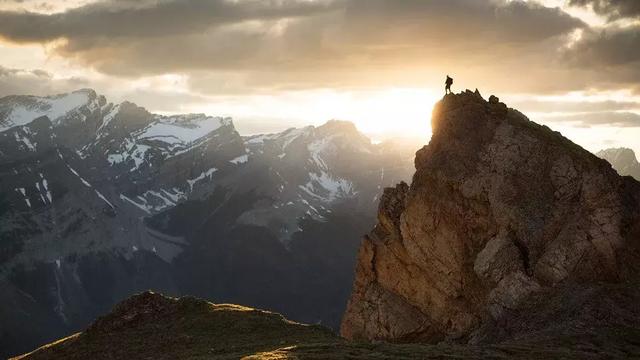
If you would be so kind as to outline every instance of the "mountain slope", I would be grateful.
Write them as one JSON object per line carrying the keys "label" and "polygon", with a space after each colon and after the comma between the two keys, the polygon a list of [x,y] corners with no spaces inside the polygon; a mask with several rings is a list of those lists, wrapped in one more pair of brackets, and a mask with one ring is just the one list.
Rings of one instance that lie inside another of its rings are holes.
{"label": "mountain slope", "polygon": [[633,150],[626,148],[611,148],[600,151],[596,155],[608,161],[617,170],[620,175],[627,176],[631,176],[640,182],[640,165]]}
{"label": "mountain slope", "polygon": [[250,153],[232,172],[216,174],[216,188],[210,196],[201,200],[190,201],[148,219],[148,226],[160,232],[183,239],[187,246],[174,262],[183,293],[213,299],[275,310],[298,321],[323,324],[337,329],[351,288],[355,256],[360,237],[373,223],[379,193],[383,186],[406,177],[412,167],[396,154],[382,152],[349,123],[332,121],[322,126],[288,130],[282,133],[245,138]]}
{"label": "mountain slope", "polygon": [[381,145],[374,145],[349,122],[330,121],[325,125],[250,137],[239,136],[231,119],[195,114],[167,116],[155,115],[129,101],[114,105],[91,90],[82,90],[52,97],[12,96],[0,98],[0,357],[22,352],[85,327],[91,320],[131,294],[150,288],[170,294],[196,294],[204,298],[275,309],[296,320],[328,325],[337,328],[350,291],[359,236],[372,226],[380,188],[407,178],[413,170],[410,152],[390,151]]}
{"label": "mountain slope", "polygon": [[[353,292],[341,328],[342,335],[351,339],[375,339],[405,342],[437,342],[442,340],[477,343],[528,339],[542,343],[557,341],[565,336],[577,339],[619,332],[620,337],[608,336],[603,348],[620,343],[632,344],[639,339],[637,332],[628,331],[640,324],[640,315],[633,306],[640,267],[640,184],[629,177],[620,177],[609,164],[545,127],[537,125],[493,97],[487,102],[477,93],[468,92],[446,96],[434,109],[432,124],[434,134],[429,145],[417,152],[415,173],[411,186],[403,183],[385,190],[378,212],[378,223],[361,244]],[[604,297],[594,306],[594,293]]]}

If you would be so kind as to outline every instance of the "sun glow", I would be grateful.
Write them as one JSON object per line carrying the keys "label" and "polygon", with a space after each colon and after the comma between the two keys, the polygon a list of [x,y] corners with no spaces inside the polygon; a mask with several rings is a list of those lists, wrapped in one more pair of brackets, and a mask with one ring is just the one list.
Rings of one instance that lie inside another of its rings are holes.
{"label": "sun glow", "polygon": [[[391,88],[376,90],[349,91],[331,90],[319,90],[290,92],[274,96],[266,95],[244,96],[240,99],[228,98],[218,98],[204,106],[197,106],[192,110],[210,114],[234,116],[236,128],[243,134],[280,131],[287,127],[298,127],[311,124],[320,125],[331,119],[352,121],[360,131],[377,140],[399,137],[407,137],[427,139],[431,136],[430,118],[433,106],[440,97],[434,90],[415,88]],[[274,124],[279,124],[282,129],[277,128]]]}
{"label": "sun glow", "polygon": [[354,103],[348,105],[344,110],[355,123],[360,130],[375,137],[402,136],[423,136],[428,138],[431,133],[431,112],[434,104],[439,98],[435,93],[424,89],[393,89],[377,93],[362,99],[355,99]]}

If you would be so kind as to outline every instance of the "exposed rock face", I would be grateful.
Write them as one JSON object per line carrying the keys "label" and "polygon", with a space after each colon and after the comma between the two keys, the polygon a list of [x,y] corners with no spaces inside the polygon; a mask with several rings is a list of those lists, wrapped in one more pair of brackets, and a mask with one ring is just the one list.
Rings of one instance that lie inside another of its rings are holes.
{"label": "exposed rock face", "polygon": [[[620,177],[607,163],[547,128],[536,124],[493,97],[488,103],[477,93],[468,92],[456,95],[448,95],[434,108],[432,141],[415,155],[416,172],[410,187],[403,183],[385,190],[379,206],[378,223],[361,244],[353,292],[340,330],[347,339],[376,339],[402,342],[407,341],[437,342],[445,339],[465,342],[496,341],[499,337],[493,325],[525,318],[521,311],[536,311],[534,299],[544,294],[549,298],[588,296],[589,291],[568,291],[566,287],[573,283],[578,288],[635,281],[638,275],[640,235],[640,184],[629,177]],[[556,320],[539,316],[534,323],[518,325],[529,332]],[[630,314],[631,321],[638,321],[638,314]],[[575,317],[589,318],[583,314]]]}

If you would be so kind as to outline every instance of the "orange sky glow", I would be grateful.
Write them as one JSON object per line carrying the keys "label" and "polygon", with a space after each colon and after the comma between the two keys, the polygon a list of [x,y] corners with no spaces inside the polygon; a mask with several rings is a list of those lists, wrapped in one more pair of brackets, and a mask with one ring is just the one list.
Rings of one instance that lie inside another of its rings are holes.
{"label": "orange sky glow", "polygon": [[[319,0],[267,2],[214,0],[197,4],[224,16],[207,18],[185,10],[186,23],[165,19],[164,5],[178,12],[181,4],[192,4],[191,0],[142,1],[133,3],[121,0],[20,1],[0,1],[0,96],[12,94],[53,94],[90,86],[113,102],[128,100],[162,114],[197,112],[231,116],[241,134],[279,131],[289,127],[321,124],[330,119],[350,120],[375,140],[404,137],[429,141],[431,107],[443,95],[445,74],[454,76],[454,91],[477,88],[487,98],[491,93],[536,121],[559,131],[591,151],[617,146],[630,147],[640,154],[640,52],[628,47],[638,44],[640,30],[640,18],[637,14],[609,16],[587,7],[576,6],[569,0],[511,1],[505,0],[403,1],[375,0]],[[138,20],[131,24],[115,15],[136,12]],[[42,31],[37,33],[25,26],[26,21],[40,21]],[[93,18],[102,19],[84,27],[81,20]],[[476,20],[463,9],[475,11]],[[483,16],[496,23],[488,26]],[[100,15],[109,10],[111,18]]]}

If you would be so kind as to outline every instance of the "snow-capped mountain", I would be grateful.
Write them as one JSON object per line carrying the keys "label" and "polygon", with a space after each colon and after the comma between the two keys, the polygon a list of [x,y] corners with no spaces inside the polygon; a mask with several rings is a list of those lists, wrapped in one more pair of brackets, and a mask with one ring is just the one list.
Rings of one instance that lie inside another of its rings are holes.
{"label": "snow-capped mountain", "polygon": [[114,105],[91,90],[82,90],[52,97],[11,96],[0,99],[0,305],[0,347],[8,354],[18,352],[86,326],[88,321],[109,309],[115,302],[135,292],[150,288],[174,294],[193,294],[220,301],[231,301],[278,310],[295,319],[337,326],[351,286],[354,258],[361,234],[374,223],[377,200],[382,188],[409,177],[413,170],[412,155],[373,144],[349,122],[331,121],[319,127],[292,128],[281,133],[241,137],[230,119],[196,114],[168,116],[155,115],[129,102]]}
{"label": "snow-capped mountain", "polygon": [[64,126],[77,121],[86,121],[88,116],[95,111],[107,105],[105,97],[100,97],[92,90],[84,89],[67,94],[63,94],[46,97],[24,96],[11,96],[5,97],[0,105],[0,131],[4,131],[10,128],[17,126],[25,125],[37,118],[45,116],[56,126],[60,125]]}
{"label": "snow-capped mountain", "polygon": [[633,150],[628,148],[611,148],[599,151],[596,155],[608,161],[619,174],[625,176],[631,176],[640,182],[640,165]]}

